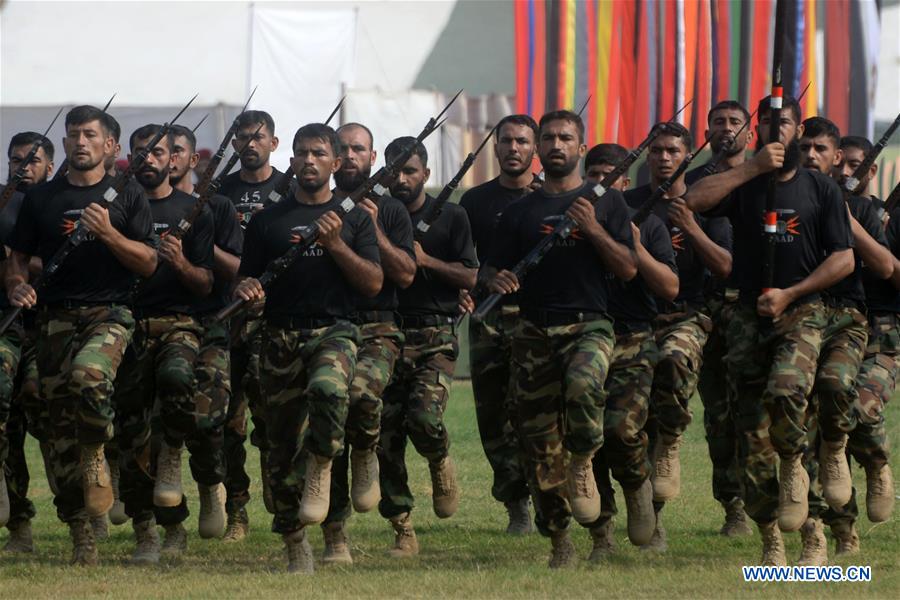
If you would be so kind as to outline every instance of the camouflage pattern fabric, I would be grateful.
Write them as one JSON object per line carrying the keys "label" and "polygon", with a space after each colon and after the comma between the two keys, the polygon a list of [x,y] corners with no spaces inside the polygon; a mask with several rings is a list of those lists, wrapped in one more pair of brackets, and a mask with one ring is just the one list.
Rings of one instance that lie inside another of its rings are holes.
{"label": "camouflage pattern fabric", "polygon": [[339,321],[333,326],[309,330],[289,330],[267,324],[264,329],[261,378],[262,388],[266,398],[268,432],[270,481],[275,507],[272,530],[278,533],[293,532],[302,526],[298,517],[304,471],[304,456],[308,451],[319,456],[334,458],[342,451],[344,444],[344,427],[347,417],[351,382],[355,370],[357,350],[361,342],[359,328],[346,321]]}
{"label": "camouflage pattern fabric", "polygon": [[611,323],[607,319],[552,327],[540,327],[523,318],[514,332],[513,357],[516,376],[517,420],[528,465],[528,474],[534,488],[537,526],[542,535],[549,536],[551,532],[565,530],[568,526],[571,514],[566,488],[567,466],[570,453],[591,456],[603,445],[604,406],[606,395],[604,385],[611,361],[615,339]]}
{"label": "camouflage pattern fabric", "polygon": [[469,348],[470,370],[477,423],[483,449],[493,472],[492,496],[495,500],[505,503],[520,500],[528,496],[527,477],[521,460],[520,443],[510,416],[514,413],[515,399],[511,392],[512,363],[511,348],[512,332],[518,320],[518,306],[504,306],[492,312],[481,322],[469,321]]}
{"label": "camouflage pattern fabric", "polygon": [[767,523],[776,519],[778,506],[777,455],[790,456],[800,452],[805,444],[807,398],[812,389],[826,320],[824,306],[819,300],[791,305],[779,318],[772,320],[759,318],[754,305],[742,302],[737,303],[726,333],[728,352],[724,359],[734,384],[737,428],[739,432],[739,454],[745,506],[748,515],[758,523]]}
{"label": "camouflage pattern fabric", "polygon": [[127,353],[118,377],[115,396],[116,416],[116,438],[120,452],[120,497],[125,506],[126,513],[136,522],[142,522],[153,517],[153,489],[155,481],[155,456],[151,442],[152,429],[151,420],[157,401],[163,440],[171,447],[180,447],[194,428],[194,396],[197,385],[194,369],[199,351],[201,328],[199,323],[193,316],[172,315],[138,319],[134,343]]}
{"label": "camouflage pattern fabric", "polygon": [[197,385],[194,401],[194,428],[185,441],[190,457],[190,466],[193,477],[198,483],[209,486],[223,482],[225,477],[224,449],[224,430],[231,393],[229,338],[228,326],[210,317],[201,322],[202,331],[198,356],[194,366]]}
{"label": "camouflage pattern fabric", "polygon": [[22,336],[21,324],[16,324],[7,329],[0,339],[0,467],[5,463],[9,450],[9,442],[7,438],[7,424],[9,419],[16,376],[21,356]]}
{"label": "camouflage pattern fabric", "polygon": [[79,464],[81,446],[108,442],[112,439],[114,413],[112,397],[117,372],[134,331],[134,320],[129,307],[113,305],[62,309],[44,308],[38,315],[39,333],[36,344],[38,370],[40,374],[40,395],[47,404],[50,427],[51,469],[60,492],[54,500],[59,518],[66,523],[86,519]]}
{"label": "camouflage pattern fabric", "polygon": [[365,323],[359,327],[362,340],[357,357],[355,373],[351,383],[348,415],[345,428],[346,434],[344,451],[335,457],[332,465],[330,505],[325,523],[346,521],[352,514],[349,492],[349,449],[374,450],[380,435],[382,408],[382,396],[392,376],[404,337],[394,322]]}
{"label": "camouflage pattern fabric", "polygon": [[405,459],[407,439],[411,440],[417,452],[429,461],[440,461],[449,454],[449,436],[443,421],[443,415],[449,399],[452,379],[459,351],[457,338],[451,325],[403,329],[405,339],[392,381],[385,391],[381,425],[381,435],[378,453],[382,498],[379,504],[379,512],[385,519],[413,510],[414,496],[408,486],[408,477]]}

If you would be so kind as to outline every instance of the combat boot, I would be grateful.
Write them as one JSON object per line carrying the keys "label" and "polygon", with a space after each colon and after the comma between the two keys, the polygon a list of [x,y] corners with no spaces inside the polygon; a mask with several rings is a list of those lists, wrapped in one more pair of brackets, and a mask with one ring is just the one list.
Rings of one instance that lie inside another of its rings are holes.
{"label": "combat boot", "polygon": [[571,510],[573,518],[580,524],[589,524],[594,522],[600,517],[601,509],[601,501],[593,473],[591,455],[577,455],[573,454],[568,467],[566,479]]}
{"label": "combat boot", "polygon": [[808,518],[800,530],[802,548],[800,556],[797,562],[797,566],[826,566],[828,563],[827,550],[827,542],[824,532],[824,526],[822,520],[818,518]]}
{"label": "combat boot", "polygon": [[30,553],[34,551],[32,532],[30,520],[23,520],[8,525],[9,535],[9,539],[4,547],[4,551],[14,553]]}
{"label": "combat boot", "polygon": [[665,502],[675,499],[680,493],[680,459],[679,452],[682,439],[681,436],[660,435],[656,455],[654,470],[651,478],[653,490],[653,500],[659,502]]}
{"label": "combat boot", "polygon": [[113,505],[108,514],[109,519],[112,524],[117,526],[124,524],[130,519],[126,513],[124,504],[121,500],[119,491],[120,471],[118,461],[109,462],[114,500]]}
{"label": "combat boot", "polygon": [[552,551],[548,566],[552,569],[558,569],[574,567],[577,562],[577,552],[575,546],[570,537],[568,530],[551,532],[551,537]]}
{"label": "combat boot", "polygon": [[8,494],[4,465],[0,462],[0,527],[4,526],[8,523],[10,516],[10,504]]}
{"label": "combat boot", "polygon": [[324,542],[323,563],[328,564],[353,564],[343,522],[337,521],[338,522],[327,523],[322,526]]}
{"label": "combat boot", "polygon": [[161,555],[172,558],[182,555],[187,550],[188,540],[187,532],[181,523],[170,525],[165,525],[164,530],[165,534],[161,549]]}
{"label": "combat boot", "polygon": [[667,552],[667,535],[661,520],[661,513],[656,513],[655,518],[655,526],[652,537],[648,543],[640,547],[640,550],[646,552],[653,552],[661,554]]}
{"label": "combat boot", "polygon": [[323,522],[328,512],[330,497],[330,488],[332,459],[311,454],[307,455],[305,480],[298,515],[301,522],[305,524],[317,524]]}
{"label": "combat boot", "polygon": [[831,532],[836,542],[835,555],[849,555],[858,553],[860,550],[860,540],[854,522],[850,520],[841,519],[831,525]]}
{"label": "combat boot", "polygon": [[533,532],[534,530],[529,508],[529,498],[527,497],[505,503],[509,518],[509,522],[505,533],[512,535],[525,535]]}
{"label": "combat boot", "polygon": [[608,518],[603,524],[590,529],[590,533],[593,545],[588,560],[594,563],[600,562],[606,557],[612,554],[615,550],[614,527],[614,522],[612,518]]}
{"label": "combat boot", "polygon": [[136,545],[131,557],[131,563],[136,564],[159,564],[161,547],[155,519],[151,518],[145,521],[132,523],[135,535]]}
{"label": "combat boot", "polygon": [[843,435],[840,441],[830,441],[822,440],[820,448],[820,478],[824,498],[829,506],[838,511],[850,501],[852,493],[852,486],[851,477],[846,455],[847,436]]}
{"label": "combat boot", "polygon": [[155,506],[164,507],[176,507],[180,505],[183,496],[182,483],[182,448],[173,448],[163,441],[157,459],[157,474],[153,494],[153,502]]}
{"label": "combat boot", "polygon": [[406,512],[390,518],[391,524],[395,532],[395,539],[393,547],[388,550],[388,555],[393,558],[407,558],[412,557],[418,554],[419,548],[414,528],[411,519],[410,513]]}
{"label": "combat boot", "polygon": [[379,468],[376,454],[374,450],[359,450],[353,449],[350,453],[351,481],[351,498],[354,510],[361,513],[368,512],[376,507],[381,497],[379,481]]}
{"label": "combat boot", "polygon": [[225,533],[222,540],[227,543],[239,542],[245,539],[249,531],[249,519],[245,507],[240,509],[227,513],[227,521]]}
{"label": "combat boot", "polygon": [[720,530],[720,535],[728,537],[734,537],[751,535],[753,532],[748,522],[748,518],[744,509],[744,504],[742,498],[735,498],[728,502],[721,503],[725,510],[725,522]]}
{"label": "combat boot", "polygon": [[206,539],[222,537],[226,526],[225,504],[226,498],[226,491],[222,482],[209,486],[198,483],[198,488],[200,504],[198,531],[200,537]]}
{"label": "combat boot", "polygon": [[785,547],[780,528],[777,521],[772,522],[763,524],[763,523],[758,524],[758,528],[761,535],[763,546],[762,556],[760,562],[761,566],[786,566],[786,560]]}
{"label": "combat boot", "polygon": [[867,491],[866,502],[867,513],[870,521],[875,523],[887,521],[890,517],[894,507],[895,499],[894,484],[892,478],[892,473],[889,465],[885,464],[880,468],[866,468]]}
{"label": "combat boot", "polygon": [[264,506],[269,514],[275,514],[275,507],[273,495],[270,482],[270,474],[268,466],[268,462],[269,452],[260,450],[260,467],[261,465],[260,477],[262,485]]}
{"label": "combat boot", "polygon": [[782,457],[780,462],[778,524],[782,531],[790,532],[799,530],[808,517],[808,506],[809,476],[801,464],[801,454],[788,457]]}
{"label": "combat boot", "polygon": [[107,515],[103,515],[90,518],[90,521],[95,541],[106,541],[109,537],[109,532]]}
{"label": "combat boot", "polygon": [[102,444],[82,445],[80,463],[82,474],[82,482],[85,507],[88,517],[96,517],[104,515],[111,509],[114,500],[110,475],[108,465],[105,458]]}
{"label": "combat boot", "polygon": [[99,562],[99,557],[97,547],[93,537],[93,531],[87,518],[74,521],[68,523],[71,537],[73,544],[73,552],[70,564],[80,566],[96,566]]}
{"label": "combat boot", "polygon": [[433,490],[433,511],[438,518],[447,518],[453,515],[458,510],[460,492],[457,480],[455,463],[447,456],[439,461],[429,461],[429,468]]}
{"label": "combat boot", "polygon": [[314,573],[314,561],[312,549],[307,538],[305,527],[299,530],[283,535],[288,563],[287,568],[287,572],[292,573],[310,575]]}
{"label": "combat boot", "polygon": [[633,545],[638,546],[649,544],[656,528],[656,518],[653,505],[653,491],[651,482],[647,478],[639,488],[631,490],[623,490],[626,503],[627,517],[627,529],[629,539]]}

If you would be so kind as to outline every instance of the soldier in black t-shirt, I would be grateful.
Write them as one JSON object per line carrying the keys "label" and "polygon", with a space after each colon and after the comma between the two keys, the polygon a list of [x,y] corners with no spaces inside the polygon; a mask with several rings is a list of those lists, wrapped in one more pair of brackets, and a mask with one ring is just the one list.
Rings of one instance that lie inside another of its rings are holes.
{"label": "soldier in black t-shirt", "polygon": [[[245,507],[250,498],[250,480],[245,468],[246,459],[247,411],[251,413],[254,426],[251,442],[260,449],[261,466],[266,464],[267,447],[263,400],[260,389],[259,369],[262,328],[262,305],[258,304],[234,319],[230,323],[231,343],[231,370],[232,396],[228,406],[224,438],[227,527],[224,540],[228,542],[236,542],[244,539],[249,527],[249,518]],[[272,203],[268,198],[282,174],[270,164],[270,155],[278,148],[279,140],[275,135],[273,118],[265,111],[249,110],[239,116],[239,127],[232,144],[236,151],[250,141],[240,158],[241,170],[226,177],[218,191],[234,204],[242,230],[246,227],[253,215]],[[268,490],[264,487],[264,498],[269,497]],[[269,511],[273,510],[270,502],[266,504]]]}
{"label": "soldier in black t-shirt", "polygon": [[[234,294],[245,301],[265,300],[261,380],[266,399],[266,418],[269,449],[269,475],[275,511],[273,530],[282,534],[287,550],[289,571],[313,572],[313,559],[304,526],[324,521],[329,508],[331,462],[344,448],[344,430],[360,332],[349,319],[356,309],[359,295],[374,297],[381,290],[383,279],[374,224],[365,211],[352,210],[343,220],[335,214],[342,202],[328,188],[330,176],[340,168],[340,140],[330,126],[311,124],[300,128],[294,136],[292,167],[300,183],[294,195],[256,214],[248,225],[239,275],[243,277]],[[259,281],[270,262],[286,254],[299,239],[301,231],[317,222],[319,237],[264,291]]]}
{"label": "soldier in black t-shirt", "polygon": [[[530,533],[533,529],[529,508],[527,477],[520,460],[519,443],[509,412],[514,400],[510,395],[511,341],[513,328],[518,321],[518,308],[513,297],[506,300],[498,310],[491,313],[481,322],[469,321],[469,348],[470,370],[478,427],[483,448],[493,471],[494,479],[491,491],[496,500],[504,503],[509,514],[507,533],[516,534]],[[503,211],[508,205],[531,192],[534,176],[531,170],[538,131],[537,123],[528,115],[509,115],[497,122],[494,152],[499,164],[500,174],[497,178],[468,190],[459,201],[468,216],[479,261],[483,265],[489,255],[496,225]],[[483,282],[492,274],[482,269],[478,278]]]}
{"label": "soldier in black t-shirt", "polygon": [[[748,515],[758,524],[763,540],[762,564],[786,564],[781,531],[797,531],[808,517],[808,477],[800,462],[806,438],[805,417],[826,319],[821,293],[853,271],[852,234],[840,190],[831,179],[799,167],[800,108],[795,99],[787,97],[780,118],[780,141],[764,145],[751,161],[696,182],[685,197],[689,208],[730,217],[734,231],[733,275],[741,296],[728,330],[728,353],[726,360],[738,395],[739,425],[748,453],[743,457],[744,498]],[[763,216],[769,177],[775,176],[775,208],[779,216],[775,234],[774,286],[763,291]],[[768,140],[770,111],[768,97],[759,104],[758,140]],[[780,477],[776,477],[776,452],[780,457]]]}
{"label": "soldier in black t-shirt", "polygon": [[[490,283],[490,290],[499,294],[517,292],[522,316],[513,341],[516,381],[516,413],[531,479],[536,481],[536,521],[540,532],[552,540],[551,568],[569,566],[576,560],[575,549],[567,530],[571,515],[581,524],[594,523],[602,512],[590,461],[603,442],[604,385],[615,341],[609,310],[609,274],[630,281],[637,271],[627,204],[618,190],[609,190],[595,206],[581,197],[589,192],[576,167],[586,151],[582,118],[569,111],[555,111],[542,116],[538,151],[547,178],[543,187],[507,208],[501,217],[488,265],[500,270]],[[510,269],[556,227],[565,214],[576,222],[569,238],[559,241],[521,283]]]}
{"label": "soldier in black t-shirt", "polygon": [[[35,507],[27,497],[30,478],[24,450],[26,432],[30,432],[40,441],[43,453],[50,452],[47,440],[47,413],[37,395],[37,370],[34,347],[36,332],[34,315],[30,310],[21,321],[16,323],[0,336],[0,526],[6,525],[11,533],[4,549],[13,552],[32,552],[33,548],[30,522],[35,514]],[[8,173],[10,178],[19,169],[35,142],[41,142],[36,153],[24,170],[24,175],[0,215],[0,239],[2,259],[6,258],[5,246],[8,242],[24,198],[23,192],[35,185],[45,182],[53,171],[54,147],[50,140],[36,132],[21,132],[11,138],[8,149]],[[0,315],[10,309],[5,293],[0,299]],[[5,190],[5,186],[0,186],[0,194]]]}
{"label": "soldier in black t-shirt", "polygon": [[[105,514],[113,503],[110,475],[103,453],[104,444],[112,440],[113,381],[134,329],[134,318],[128,305],[135,274],[148,278],[156,270],[157,252],[149,245],[153,220],[143,190],[131,183],[111,203],[107,199],[113,180],[104,171],[103,158],[112,152],[114,142],[105,113],[94,107],[78,106],[67,113],[65,146],[69,167],[66,178],[39,185],[27,192],[10,243],[13,252],[7,264],[6,287],[11,305],[28,308],[40,303],[37,357],[40,374],[40,394],[48,407],[52,430],[50,436],[54,449],[50,465],[58,491],[55,501],[59,518],[69,524],[74,546],[73,563],[96,564],[99,558],[88,518]],[[45,265],[81,225],[94,234],[72,250],[56,272],[36,290],[27,283],[29,258],[38,255]]]}
{"label": "soldier in black t-shirt", "polygon": [[[653,497],[646,427],[654,372],[658,356],[652,325],[657,315],[657,299],[669,303],[677,297],[679,285],[676,262],[669,231],[659,218],[651,214],[639,227],[632,225],[638,274],[626,283],[609,275],[609,314],[614,319],[615,345],[605,384],[607,395],[604,417],[604,445],[592,457],[593,471],[601,497],[601,514],[597,521],[584,525],[590,529],[593,545],[590,560],[598,562],[615,549],[612,518],[617,512],[613,488],[609,477],[610,471],[621,485],[626,499],[629,541],[639,546],[664,543],[664,530],[653,509]],[[585,157],[586,181],[596,184],[626,158],[628,151],[618,144],[600,144],[590,150]],[[621,191],[629,184],[629,177],[620,177],[612,187]]]}
{"label": "soldier in black t-shirt", "polygon": [[[187,437],[194,429],[196,379],[194,372],[202,331],[196,315],[197,302],[212,290],[213,242],[214,229],[211,213],[205,208],[182,239],[171,234],[179,222],[188,216],[196,201],[194,197],[172,187],[170,183],[172,135],[167,135],[156,145],[135,177],[144,189],[148,198],[161,262],[153,275],[137,285],[133,303],[136,328],[133,345],[127,351],[117,378],[114,399],[116,410],[116,437],[120,452],[120,472],[119,491],[127,515],[131,517],[136,539],[132,560],[136,563],[157,563],[160,557],[160,544],[153,507],[177,507],[183,502],[181,460],[182,448]],[[130,135],[129,143],[131,154],[147,150],[147,143],[159,130],[159,125],[142,126]],[[156,402],[159,408],[162,443],[157,456],[150,457],[151,417]],[[153,457],[156,464],[155,482],[152,473]]]}
{"label": "soldier in black t-shirt", "polygon": [[[395,543],[389,554],[398,558],[417,554],[418,548],[410,516],[413,505],[413,496],[408,484],[405,456],[407,437],[411,440],[417,452],[428,460],[433,489],[433,510],[440,519],[452,516],[458,508],[459,494],[455,467],[449,455],[449,437],[443,417],[448,400],[459,347],[453,324],[457,312],[460,289],[472,289],[475,283],[477,264],[469,223],[464,210],[457,205],[448,203],[424,235],[417,234],[414,246],[418,270],[411,285],[399,291],[398,321],[405,338],[392,382],[385,392],[378,453],[382,496],[379,505],[379,514],[390,520],[396,533]],[[426,148],[409,136],[391,141],[385,150],[385,160],[392,161],[411,144],[416,143],[412,156],[401,168],[399,176],[390,189],[392,195],[405,204],[414,228],[431,211],[435,200],[424,192],[429,173]]]}
{"label": "soldier in black t-shirt", "polygon": [[[398,290],[408,287],[412,282],[416,271],[412,224],[408,212],[400,201],[386,195],[375,202],[367,198],[357,204],[357,210],[365,210],[374,224],[384,281],[381,291],[373,298],[360,297],[352,319],[359,326],[362,340],[357,356],[356,370],[351,385],[344,452],[335,458],[332,468],[331,491],[329,513],[322,525],[325,544],[323,559],[325,563],[353,563],[344,529],[346,520],[351,516],[351,503],[356,512],[366,512],[376,507],[380,497],[378,461],[375,448],[379,439],[383,393],[392,376],[404,338],[393,317],[398,305]],[[375,156],[371,132],[363,124],[349,123],[340,127],[337,132],[342,145],[341,166],[335,174],[336,196],[345,198],[368,179]],[[352,475],[352,488],[348,490],[348,467]]]}
{"label": "soldier in black t-shirt", "polygon": [[[704,289],[711,274],[721,278],[727,277],[731,269],[731,227],[725,218],[708,218],[695,214],[686,207],[682,197],[687,189],[682,175],[671,187],[662,201],[656,204],[652,211],[666,224],[670,234],[678,268],[679,293],[673,302],[660,302],[654,328],[659,357],[655,370],[650,403],[651,454],[655,461],[652,478],[655,507],[658,513],[665,502],[675,498],[680,492],[680,470],[679,449],[684,431],[692,418],[687,404],[696,391],[704,347],[712,327],[711,319],[704,311]],[[650,142],[648,158],[651,183],[624,193],[626,201],[634,211],[644,204],[656,188],[670,177],[690,152],[692,144],[690,131],[676,123],[669,123],[666,131]]]}

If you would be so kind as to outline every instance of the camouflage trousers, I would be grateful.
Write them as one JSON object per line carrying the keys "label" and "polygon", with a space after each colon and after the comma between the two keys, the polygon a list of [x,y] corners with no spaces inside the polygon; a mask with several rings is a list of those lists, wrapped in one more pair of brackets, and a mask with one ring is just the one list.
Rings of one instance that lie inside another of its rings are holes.
{"label": "camouflage trousers", "polygon": [[703,350],[713,325],[708,316],[700,312],[660,315],[654,323],[654,333],[659,356],[654,373],[653,384],[650,400],[650,412],[651,426],[662,435],[676,437],[681,435],[693,418],[687,404],[696,390],[703,359]]}
{"label": "camouflage trousers", "polygon": [[605,385],[615,342],[612,325],[607,319],[550,327],[540,327],[523,318],[514,332],[513,355],[515,373],[516,419],[523,445],[535,501],[536,523],[543,536],[566,529],[572,516],[566,489],[567,465],[571,454],[591,456],[603,445]]}
{"label": "camouflage trousers", "polygon": [[278,534],[297,530],[302,526],[298,514],[301,497],[306,455],[310,453],[318,456],[335,458],[344,448],[344,431],[357,352],[361,340],[359,329],[348,321],[340,321],[331,326],[314,329],[287,329],[270,324],[265,325],[262,351],[261,377],[262,389],[266,397],[266,416],[269,452],[268,465],[275,509],[272,530]]}
{"label": "camouflage trousers", "polygon": [[700,370],[697,389],[704,408],[704,426],[709,455],[712,463],[712,485],[713,497],[719,502],[724,504],[741,497],[740,472],[738,461],[738,435],[736,426],[734,401],[736,394],[732,382],[728,376],[724,358],[727,353],[726,330],[735,309],[734,299],[729,300],[715,298],[708,301],[707,310],[714,325],[704,348],[703,364]]}
{"label": "camouflage trousers", "polygon": [[512,332],[518,320],[518,306],[504,306],[488,315],[481,323],[469,320],[469,352],[471,380],[475,404],[475,412],[483,449],[493,472],[493,482],[491,492],[495,500],[505,503],[527,498],[529,494],[526,475],[521,459],[520,445],[511,417],[514,412],[515,400],[512,392]]}
{"label": "camouflage trousers", "polygon": [[116,416],[116,438],[120,453],[120,497],[125,506],[126,513],[136,522],[142,522],[154,516],[153,489],[155,482],[155,455],[151,441],[154,406],[158,402],[161,437],[169,447],[180,448],[195,429],[194,410],[194,395],[198,386],[194,370],[199,351],[201,328],[196,318],[181,313],[164,316],[141,318],[137,322],[134,342],[127,352],[118,376],[115,396]]}
{"label": "camouflage trousers", "polygon": [[735,417],[739,435],[739,457],[746,512],[758,523],[769,523],[777,517],[779,485],[777,479],[777,455],[792,456],[802,451],[806,436],[805,423],[808,396],[812,389],[826,320],[824,306],[819,300],[791,305],[778,319],[770,320],[759,317],[754,305],[742,302],[737,303],[726,333],[727,351],[725,361],[736,392],[735,403]]}
{"label": "camouflage trousers", "polygon": [[227,495],[226,508],[230,514],[242,508],[250,501],[250,478],[246,471],[246,450],[248,410],[254,423],[250,442],[262,452],[268,451],[268,445],[265,424],[265,410],[260,380],[260,355],[264,325],[261,316],[262,306],[249,310],[231,324],[230,380],[231,384],[231,398],[228,404],[224,434],[224,452],[226,473],[224,481]]}
{"label": "camouflage trousers", "polygon": [[407,439],[411,440],[417,452],[429,461],[440,461],[448,455],[450,441],[443,417],[450,395],[453,374],[459,351],[457,337],[450,324],[440,326],[403,329],[405,340],[390,384],[385,391],[380,442],[377,448],[380,472],[381,499],[378,512],[386,519],[411,510],[415,504],[409,485],[405,457]]}
{"label": "camouflage trousers", "polygon": [[348,474],[350,448],[362,450],[374,450],[380,436],[382,409],[382,397],[393,373],[404,337],[394,322],[377,322],[360,325],[362,342],[358,352],[355,371],[350,388],[348,415],[345,428],[346,432],[344,451],[335,457],[332,465],[330,502],[329,511],[324,523],[346,521],[351,515]]}
{"label": "camouflage trousers", "polygon": [[46,401],[50,426],[49,436],[52,477],[57,481],[58,493],[54,500],[59,518],[65,522],[86,519],[80,465],[80,446],[110,442],[112,438],[114,410],[112,397],[116,375],[134,331],[134,320],[131,312],[126,306],[92,306],[74,308],[45,308],[38,314],[39,332],[36,344],[40,396]]}

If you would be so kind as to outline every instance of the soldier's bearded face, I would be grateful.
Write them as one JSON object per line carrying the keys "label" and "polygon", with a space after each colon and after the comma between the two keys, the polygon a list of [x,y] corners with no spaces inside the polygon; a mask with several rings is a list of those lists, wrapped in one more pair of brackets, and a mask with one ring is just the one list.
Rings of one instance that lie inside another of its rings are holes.
{"label": "soldier's bearded face", "polygon": [[319,191],[322,187],[328,185],[331,175],[339,169],[341,164],[341,158],[336,156],[329,141],[318,138],[300,138],[296,143],[294,149],[294,156],[291,166],[297,177],[300,188],[307,192],[312,193]]}
{"label": "soldier's bearded face", "polygon": [[586,147],[581,141],[579,132],[575,123],[567,120],[560,119],[545,123],[540,132],[540,139],[538,151],[541,164],[547,176],[553,178],[562,178],[572,173],[578,166],[581,159],[586,152]]}
{"label": "soldier's bearded face", "polygon": [[367,180],[371,173],[371,168],[375,158],[375,153],[372,149],[372,142],[366,130],[360,127],[349,126],[338,131],[338,135],[342,145],[342,162],[341,167],[335,174],[335,182],[338,188],[346,192],[351,192]]}
{"label": "soldier's bearded face", "polygon": [[94,168],[104,160],[105,155],[112,152],[113,139],[101,124],[99,119],[81,124],[71,124],[67,129],[64,145],[70,168],[81,171],[88,171]]}

